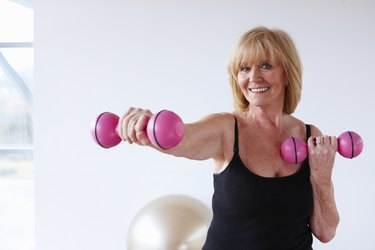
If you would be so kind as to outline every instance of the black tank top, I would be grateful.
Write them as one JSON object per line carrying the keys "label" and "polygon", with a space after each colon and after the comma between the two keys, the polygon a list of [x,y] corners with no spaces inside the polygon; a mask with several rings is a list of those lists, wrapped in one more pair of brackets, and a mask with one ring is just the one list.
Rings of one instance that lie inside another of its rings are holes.
{"label": "black tank top", "polygon": [[[237,121],[235,121],[235,131],[234,154],[231,161],[223,172],[214,175],[214,192],[212,202],[213,218],[207,234],[207,238],[202,250],[301,250],[312,250],[312,235],[309,225],[309,220],[313,207],[313,198],[311,185],[309,180],[310,172],[307,158],[296,173],[283,177],[270,178],[260,176],[250,171],[242,161],[239,155]],[[310,126],[306,124],[306,138],[310,138]]]}

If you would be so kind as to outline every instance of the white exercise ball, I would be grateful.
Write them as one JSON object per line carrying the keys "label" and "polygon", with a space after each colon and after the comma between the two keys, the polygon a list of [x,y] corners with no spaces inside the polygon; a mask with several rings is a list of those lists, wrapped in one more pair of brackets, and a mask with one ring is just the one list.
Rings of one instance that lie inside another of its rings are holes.
{"label": "white exercise ball", "polygon": [[197,199],[183,195],[169,195],[154,200],[146,205],[137,213],[130,226],[127,240],[128,250],[201,250],[206,238],[207,232],[212,216],[211,210],[207,206]]}

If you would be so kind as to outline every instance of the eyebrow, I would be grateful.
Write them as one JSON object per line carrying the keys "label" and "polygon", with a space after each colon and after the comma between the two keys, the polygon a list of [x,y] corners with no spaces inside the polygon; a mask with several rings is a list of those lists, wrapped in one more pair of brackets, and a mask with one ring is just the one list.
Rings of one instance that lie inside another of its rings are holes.
{"label": "eyebrow", "polygon": [[[258,65],[263,63],[267,63],[276,64],[276,61],[271,59],[263,59],[261,60],[257,63]],[[245,62],[241,62],[240,67],[248,66],[252,64],[253,63]]]}

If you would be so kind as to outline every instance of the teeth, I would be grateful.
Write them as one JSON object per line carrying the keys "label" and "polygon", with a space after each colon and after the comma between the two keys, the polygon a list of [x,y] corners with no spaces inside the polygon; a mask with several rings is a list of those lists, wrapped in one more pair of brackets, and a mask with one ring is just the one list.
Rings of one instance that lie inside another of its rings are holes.
{"label": "teeth", "polygon": [[262,87],[264,88],[251,88],[250,91],[253,92],[257,93],[260,92],[264,92],[268,90],[270,88],[266,87]]}

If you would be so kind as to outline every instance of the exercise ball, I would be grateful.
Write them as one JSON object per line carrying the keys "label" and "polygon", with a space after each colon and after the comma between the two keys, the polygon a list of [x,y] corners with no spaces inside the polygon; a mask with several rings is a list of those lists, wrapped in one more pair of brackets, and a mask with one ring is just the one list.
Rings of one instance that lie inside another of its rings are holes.
{"label": "exercise ball", "polygon": [[132,221],[128,232],[128,236],[127,240],[128,250],[201,250],[206,238],[207,232],[212,216],[211,211],[207,206],[197,199],[183,195],[168,195],[156,199],[145,205],[136,215]]}

